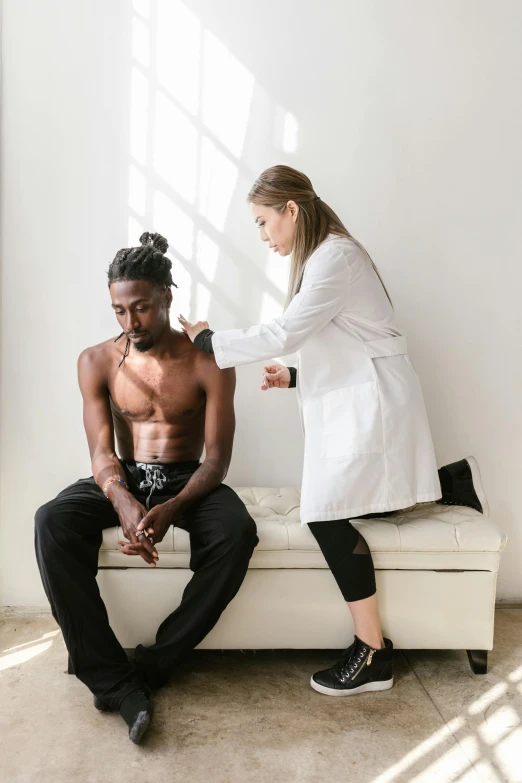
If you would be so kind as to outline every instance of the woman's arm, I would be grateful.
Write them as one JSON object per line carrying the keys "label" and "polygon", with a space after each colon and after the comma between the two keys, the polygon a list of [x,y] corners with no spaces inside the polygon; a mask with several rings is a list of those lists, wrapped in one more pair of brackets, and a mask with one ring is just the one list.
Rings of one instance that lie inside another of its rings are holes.
{"label": "woman's arm", "polygon": [[301,348],[311,335],[319,331],[337,315],[345,307],[350,281],[349,250],[338,247],[321,252],[311,258],[308,264],[300,292],[295,296],[284,313],[268,322],[246,329],[237,329],[217,332],[205,338],[211,340],[216,362],[222,369],[274,358],[294,353]]}
{"label": "woman's arm", "polygon": [[[210,329],[206,329],[197,334],[194,340],[194,345],[199,349],[208,353],[215,353],[212,344],[212,335],[215,333]],[[290,374],[290,379],[289,388],[295,388],[297,380],[297,368],[293,367],[288,367]]]}

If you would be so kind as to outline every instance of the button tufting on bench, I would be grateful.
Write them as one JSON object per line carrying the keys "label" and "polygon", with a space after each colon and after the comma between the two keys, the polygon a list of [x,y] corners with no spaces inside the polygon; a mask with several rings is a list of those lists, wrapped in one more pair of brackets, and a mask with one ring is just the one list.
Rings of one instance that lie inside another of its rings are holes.
{"label": "button tufting on bench", "polygon": [[[377,569],[453,569],[497,571],[501,552],[507,539],[493,521],[470,508],[427,503],[420,504],[408,512],[384,518],[354,520],[354,524],[368,541]],[[256,522],[260,541],[250,563],[250,568],[327,568],[326,564],[315,539],[306,526],[300,527],[300,490],[295,487],[240,487],[235,490]],[[185,530],[173,527],[158,546],[160,567],[173,568],[187,568],[189,564],[189,537]],[[139,557],[125,557],[118,552],[118,540],[123,537],[121,527],[104,530],[99,562],[100,567],[147,567],[146,563]]]}

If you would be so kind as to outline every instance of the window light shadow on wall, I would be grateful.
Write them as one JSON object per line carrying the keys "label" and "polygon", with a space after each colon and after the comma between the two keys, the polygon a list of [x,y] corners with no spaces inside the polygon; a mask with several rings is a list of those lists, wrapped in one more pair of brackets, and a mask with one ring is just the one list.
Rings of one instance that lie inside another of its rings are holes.
{"label": "window light shadow on wall", "polygon": [[[288,262],[267,252],[265,268],[248,258],[234,240],[233,214],[234,202],[243,219],[248,221],[245,182],[252,183],[259,172],[252,172],[245,163],[244,152],[257,85],[253,75],[183,2],[176,0],[134,0],[132,26],[132,61],[130,71],[130,157],[128,187],[128,245],[134,245],[142,232],[151,228],[169,238],[169,254],[173,260],[173,278],[179,287],[175,290],[176,310],[193,319],[208,319],[212,313],[214,329],[241,325],[241,303],[247,302],[251,324],[281,314],[288,281]],[[298,122],[291,113],[273,104],[274,160],[283,152],[289,155],[297,150]]]}

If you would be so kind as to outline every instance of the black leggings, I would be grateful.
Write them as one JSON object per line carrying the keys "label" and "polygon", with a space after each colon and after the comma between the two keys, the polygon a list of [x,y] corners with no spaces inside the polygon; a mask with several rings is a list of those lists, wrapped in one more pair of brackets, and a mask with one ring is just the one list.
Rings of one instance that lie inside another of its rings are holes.
{"label": "black leggings", "polygon": [[[366,541],[351,523],[349,519],[335,520],[308,523],[311,531],[316,539],[328,565],[338,585],[345,600],[350,602],[365,599],[376,593],[375,573],[372,556]],[[387,512],[378,514],[369,514],[357,518],[376,518],[390,515],[395,512]]]}

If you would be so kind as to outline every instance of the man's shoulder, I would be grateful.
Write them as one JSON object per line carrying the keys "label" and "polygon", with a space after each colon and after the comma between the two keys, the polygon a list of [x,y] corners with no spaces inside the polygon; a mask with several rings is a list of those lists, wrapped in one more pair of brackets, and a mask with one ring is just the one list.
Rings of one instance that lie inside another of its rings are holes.
{"label": "man's shoulder", "polygon": [[215,364],[214,355],[201,350],[196,347],[187,334],[176,330],[172,330],[175,332],[176,342],[174,343],[176,356],[183,359],[187,365],[197,372],[200,370],[205,371],[210,371]]}
{"label": "man's shoulder", "polygon": [[235,382],[236,372],[235,368],[222,369],[217,365],[214,354],[203,351],[196,348],[195,363],[194,365],[196,369],[200,383],[207,389],[210,387],[216,388],[220,386],[224,383],[226,384]]}
{"label": "man's shoulder", "polygon": [[114,358],[115,354],[122,353],[126,344],[123,340],[123,346],[120,348],[114,337],[95,345],[85,348],[80,354],[78,360],[78,366],[87,370],[102,372],[108,369],[110,363]]}
{"label": "man's shoulder", "polygon": [[[115,341],[117,338],[113,337],[100,343],[86,348],[81,352],[80,357],[85,356],[91,359],[100,359],[114,353],[116,344]],[[125,342],[122,337],[122,339],[125,346]]]}
{"label": "man's shoulder", "polygon": [[228,372],[229,369],[235,372],[235,368],[220,369],[216,362],[214,353],[210,353],[204,350],[200,350],[196,348],[197,354],[195,358],[199,365],[207,372],[216,372],[214,373]]}

